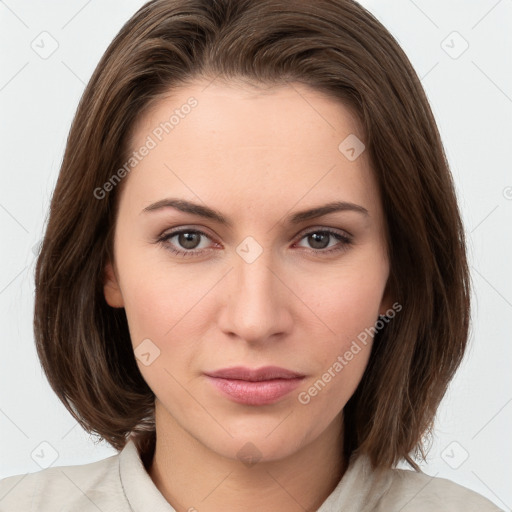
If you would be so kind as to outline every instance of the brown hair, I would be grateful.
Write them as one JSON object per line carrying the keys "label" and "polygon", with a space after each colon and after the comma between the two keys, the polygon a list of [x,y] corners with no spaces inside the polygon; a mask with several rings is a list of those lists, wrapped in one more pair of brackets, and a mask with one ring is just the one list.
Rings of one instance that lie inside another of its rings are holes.
{"label": "brown hair", "polygon": [[391,467],[405,458],[413,468],[418,469],[410,454],[425,456],[423,442],[431,432],[436,410],[463,356],[469,330],[469,279],[463,230],[451,176],[433,115],[416,73],[395,39],[372,14],[352,0],[158,0],[148,2],[123,26],[102,57],[81,98],[71,129],[50,209],[46,233],[35,271],[35,309],[34,326],[37,351],[51,387],[84,429],[99,436],[120,451],[131,436],[142,450],[155,445],[154,395],[140,374],[133,352],[124,309],[109,308],[103,294],[103,270],[112,257],[112,241],[121,186],[115,187],[101,200],[93,195],[127,159],[131,129],[143,113],[172,89],[202,77],[247,81],[252,84],[273,86],[298,81],[328,94],[354,109],[360,120],[384,207],[390,263],[389,290],[403,310],[376,335],[369,363],[356,391],[344,408],[345,457],[357,452],[368,454],[374,467]]}

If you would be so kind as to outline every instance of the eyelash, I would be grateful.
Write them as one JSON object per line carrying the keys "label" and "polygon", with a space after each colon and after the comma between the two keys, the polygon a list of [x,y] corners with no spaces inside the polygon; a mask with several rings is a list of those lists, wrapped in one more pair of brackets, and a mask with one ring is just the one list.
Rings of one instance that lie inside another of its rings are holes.
{"label": "eyelash", "polygon": [[[341,242],[341,244],[327,250],[319,249],[311,249],[307,251],[315,254],[326,255],[346,251],[352,243],[352,239],[347,236],[330,229],[317,229],[304,233],[301,237],[299,241],[312,234],[329,234]],[[191,233],[205,236],[206,238],[210,238],[207,234],[199,230],[193,229],[181,229],[162,235],[155,241],[160,244],[167,250],[168,250],[174,254],[183,257],[190,257],[202,252],[205,249],[186,250],[179,250],[173,247],[169,242],[170,239],[177,235],[184,233]]]}

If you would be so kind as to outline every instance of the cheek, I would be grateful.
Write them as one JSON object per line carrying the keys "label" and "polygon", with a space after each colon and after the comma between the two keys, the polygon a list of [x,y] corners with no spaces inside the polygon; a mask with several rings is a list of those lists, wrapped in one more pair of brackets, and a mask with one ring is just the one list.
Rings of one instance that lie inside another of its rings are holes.
{"label": "cheek", "polygon": [[371,351],[371,341],[364,344],[356,341],[342,348],[333,351],[321,372],[302,386],[297,398],[300,404],[317,409],[319,414],[325,414],[326,409],[331,411],[331,419],[343,408],[355,391],[361,379],[368,362]]}
{"label": "cheek", "polygon": [[353,264],[349,264],[337,268],[321,279],[316,278],[316,282],[308,278],[299,292],[312,309],[323,322],[325,332],[331,343],[334,338],[338,344],[342,344],[355,337],[366,328],[374,325],[377,320],[388,275],[387,263],[378,264],[374,261],[363,261]]}
{"label": "cheek", "polygon": [[343,405],[355,390],[366,368],[371,351],[375,325],[378,319],[381,301],[387,278],[387,265],[385,261],[379,265],[375,258],[360,264],[347,266],[334,272],[329,279],[322,280],[321,287],[309,288],[309,294],[303,289],[305,301],[314,305],[311,309],[317,312],[321,322],[316,330],[314,357],[319,364],[316,368],[319,380],[311,391],[311,397],[318,395],[317,402],[332,400]]}
{"label": "cheek", "polygon": [[125,301],[125,308],[133,344],[136,346],[142,339],[147,338],[160,339],[163,333],[172,328],[175,321],[174,316],[171,312],[176,311],[174,294],[168,292],[164,295],[162,289],[154,284],[150,276],[146,276],[146,280],[139,282],[127,283],[123,292],[123,296]]}
{"label": "cheek", "polygon": [[196,312],[194,305],[199,309],[199,301],[204,292],[200,290],[193,292],[184,284],[180,285],[176,280],[167,276],[166,280],[158,279],[149,271],[144,273],[144,279],[138,279],[126,284],[125,307],[132,344],[139,369],[145,381],[158,397],[167,396],[175,402],[182,394],[181,385],[186,385],[189,370],[199,349],[198,344],[201,337],[195,332],[193,319]]}
{"label": "cheek", "polygon": [[[165,252],[154,247],[148,247],[146,242],[142,247],[124,251],[119,250],[118,266],[122,271],[121,280],[124,303],[133,345],[137,346],[143,339],[148,338],[162,341],[167,337],[172,336],[195,311],[195,306],[211,286],[207,275],[197,279],[197,270],[190,269],[185,265],[169,265],[169,257]],[[121,233],[119,244],[120,250],[123,245],[129,248],[129,234]],[[132,241],[131,246],[135,245]]]}
{"label": "cheek", "polygon": [[[330,411],[326,420],[332,419],[345,405],[355,391],[367,366],[373,343],[373,328],[378,318],[378,313],[381,296],[381,291],[373,282],[372,286],[366,284],[364,276],[359,274],[351,274],[350,278],[336,280],[337,286],[332,286],[321,295],[322,307],[318,309],[322,324],[311,335],[315,338],[314,350],[311,345],[306,349],[311,355],[310,361],[315,370],[314,375],[301,387],[297,402],[306,406],[310,414],[326,415],[326,411]],[[312,296],[313,301],[318,299]]]}

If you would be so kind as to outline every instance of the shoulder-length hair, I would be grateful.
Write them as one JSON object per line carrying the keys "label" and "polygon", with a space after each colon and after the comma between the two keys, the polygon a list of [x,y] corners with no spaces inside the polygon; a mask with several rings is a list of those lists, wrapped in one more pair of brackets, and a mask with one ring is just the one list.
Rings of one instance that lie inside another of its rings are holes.
{"label": "shoulder-length hair", "polygon": [[344,408],[344,456],[357,452],[368,454],[374,467],[392,467],[403,459],[418,470],[414,455],[425,457],[424,442],[431,435],[435,413],[464,354],[468,336],[470,309],[470,288],[464,233],[450,171],[433,114],[417,74],[394,38],[373,15],[353,0],[153,0],[142,6],[122,28],[104,54],[85,89],[71,127],[60,172],[51,202],[47,227],[35,271],[35,306],[34,325],[36,348],[49,383],[70,413],[87,432],[96,434],[120,451],[131,437],[140,448],[155,446],[154,394],[141,376],[134,356],[124,309],[108,307],[103,294],[104,267],[112,258],[113,232],[121,186],[104,186],[128,158],[130,133],[137,119],[168,92],[199,78],[210,77],[270,86],[299,81],[353,108],[362,124],[366,146],[383,203],[390,268],[388,284],[391,295],[404,309],[376,335],[368,365],[358,388]]}

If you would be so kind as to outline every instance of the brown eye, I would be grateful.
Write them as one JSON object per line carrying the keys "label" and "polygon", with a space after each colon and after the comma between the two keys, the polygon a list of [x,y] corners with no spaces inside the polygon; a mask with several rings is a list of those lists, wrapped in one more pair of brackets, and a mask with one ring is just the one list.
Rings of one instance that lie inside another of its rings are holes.
{"label": "brown eye", "polygon": [[174,236],[178,236],[177,240],[179,245],[184,248],[189,249],[195,249],[200,242],[201,236],[198,232],[182,232]]}
{"label": "brown eye", "polygon": [[[202,231],[190,229],[181,229],[162,235],[157,241],[174,254],[185,257],[189,256],[193,256],[204,251],[207,247],[199,247],[202,236],[210,241],[210,237]],[[346,235],[332,230],[324,229],[318,229],[304,234],[300,240],[306,239],[312,253],[322,255],[343,251],[348,249],[352,242],[351,238]],[[338,243],[330,245],[330,241],[337,241]],[[171,242],[172,238],[176,240]]]}
{"label": "brown eye", "polygon": [[[351,238],[343,234],[330,230],[314,230],[316,231],[311,231],[305,234],[301,239],[306,239],[312,250],[312,252],[318,252],[319,254],[323,254],[346,250],[352,242]],[[338,244],[329,246],[330,242],[333,238],[337,240]],[[324,250],[329,247],[331,247],[327,250]]]}
{"label": "brown eye", "polygon": [[[182,229],[182,230],[171,232],[160,237],[157,241],[161,243],[165,248],[176,254],[183,256],[191,256],[202,251],[205,247],[197,249],[201,242],[201,237],[210,238],[203,232],[198,230],[186,229]],[[172,242],[170,241],[176,237],[176,241]]]}
{"label": "brown eye", "polygon": [[332,236],[331,234],[323,232],[317,232],[319,233],[314,233],[307,235],[308,243],[311,243],[312,248],[317,249],[324,249],[327,247]]}

